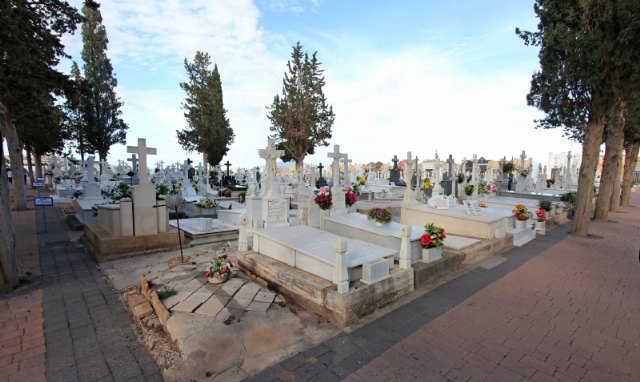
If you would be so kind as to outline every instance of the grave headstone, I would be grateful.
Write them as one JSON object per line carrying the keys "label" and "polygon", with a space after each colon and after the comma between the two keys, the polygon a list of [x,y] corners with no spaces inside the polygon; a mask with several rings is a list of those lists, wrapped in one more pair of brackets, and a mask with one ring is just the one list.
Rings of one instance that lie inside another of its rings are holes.
{"label": "grave headstone", "polygon": [[153,235],[158,234],[158,216],[155,208],[156,204],[156,192],[155,185],[149,183],[146,176],[147,170],[147,155],[156,155],[157,150],[146,146],[146,139],[138,138],[138,146],[127,146],[127,153],[134,153],[139,155],[139,163],[138,172],[144,174],[140,179],[140,184],[134,187],[132,200],[133,202],[133,214],[134,236]]}
{"label": "grave headstone", "polygon": [[331,209],[331,216],[342,214],[346,213],[345,198],[345,194],[340,184],[340,177],[339,164],[341,159],[344,154],[340,153],[340,149],[339,145],[334,145],[334,151],[327,154],[328,158],[332,158],[333,160],[332,168],[333,172],[332,174],[333,178],[332,185],[332,189],[333,206]]}
{"label": "grave headstone", "polygon": [[323,175],[322,171],[325,166],[323,166],[321,161],[317,167],[317,168],[319,171],[319,177],[317,182],[317,186],[318,188],[327,186],[327,184],[326,180],[323,176]]}
{"label": "grave headstone", "polygon": [[399,161],[396,154],[392,159],[393,164],[393,168],[391,170],[390,176],[388,180],[395,185],[399,184],[400,178],[400,171],[397,165]]}

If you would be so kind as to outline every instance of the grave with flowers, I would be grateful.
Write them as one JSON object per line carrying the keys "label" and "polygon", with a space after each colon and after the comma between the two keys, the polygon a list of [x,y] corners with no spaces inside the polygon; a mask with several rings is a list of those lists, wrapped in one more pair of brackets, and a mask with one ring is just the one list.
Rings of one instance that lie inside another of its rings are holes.
{"label": "grave with flowers", "polygon": [[[239,263],[246,269],[264,279],[277,290],[297,303],[325,317],[338,326],[342,326],[392,301],[413,291],[413,272],[410,268],[410,259],[406,261],[407,265],[402,268],[395,265],[394,261],[400,248],[400,238],[394,248],[382,246],[372,242],[358,239],[349,232],[329,232],[327,228],[339,225],[337,221],[363,215],[348,212],[357,202],[357,195],[348,182],[349,175],[345,176],[347,187],[340,183],[340,162],[344,163],[346,169],[349,162],[348,157],[336,145],[329,157],[333,158],[332,188],[322,187],[308,200],[302,209],[304,217],[300,219],[300,225],[294,226],[285,225],[277,226],[267,224],[261,229],[253,229],[253,250],[238,254]],[[263,207],[263,217],[269,217]],[[409,253],[408,244],[404,252]],[[408,243],[408,234],[404,240]]]}

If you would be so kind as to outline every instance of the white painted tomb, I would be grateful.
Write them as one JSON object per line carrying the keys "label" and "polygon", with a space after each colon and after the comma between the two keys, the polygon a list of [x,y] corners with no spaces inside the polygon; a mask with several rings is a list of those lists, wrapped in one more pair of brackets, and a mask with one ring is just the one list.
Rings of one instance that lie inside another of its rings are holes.
{"label": "white painted tomb", "polygon": [[[366,216],[362,214],[355,213],[332,217],[326,217],[325,220],[324,230],[336,234],[386,247],[400,251],[402,238],[401,234],[402,224],[393,221],[380,227],[376,226],[374,222],[368,220]],[[420,238],[424,231],[424,226],[411,225],[411,232],[409,238],[410,243],[411,263],[413,264],[421,259],[422,255],[422,247],[420,243]],[[461,250],[481,242],[481,240],[448,234],[444,241],[444,249]],[[396,260],[401,261],[399,252],[395,257]]]}
{"label": "white painted tomb", "polygon": [[509,220],[513,215],[510,210],[509,212],[493,208],[482,208],[480,213],[476,215],[468,215],[464,206],[460,205],[453,206],[448,209],[435,209],[427,205],[410,205],[403,208],[403,212],[402,221],[406,224],[418,225],[422,226],[427,223],[431,222],[446,229],[446,232],[451,234],[476,238],[485,239],[503,238],[506,234]]}
{"label": "white painted tomb", "polygon": [[[389,270],[393,265],[393,261],[397,251],[392,249],[354,239],[345,239],[337,235],[302,225],[292,227],[280,227],[253,231],[253,250],[256,252],[335,283],[339,288],[339,293],[345,293],[349,291],[344,289],[344,282],[357,280],[363,277],[363,265],[368,263],[377,270],[376,274],[377,280],[365,280],[365,284],[383,280],[389,275]],[[386,272],[380,273],[380,260],[387,261]],[[345,248],[343,264],[337,253]],[[336,243],[343,241],[346,245],[336,248]]]}
{"label": "white painted tomb", "polygon": [[[217,242],[238,240],[238,227],[221,221],[219,219],[203,218],[191,218],[187,219],[179,219],[180,230],[184,232],[187,242],[192,245],[197,245]],[[176,229],[179,223],[175,220],[170,220],[168,224]]]}
{"label": "white painted tomb", "polygon": [[[399,251],[401,246],[401,232],[402,224],[393,221],[380,227],[376,226],[374,222],[368,220],[367,216],[357,213],[345,214],[336,216],[326,217],[324,223],[324,229],[325,231],[346,237],[363,241]],[[411,233],[409,237],[410,242],[411,262],[412,264],[421,259],[422,248],[420,244],[420,237],[424,232],[423,226],[412,225],[411,229]],[[399,261],[399,253],[396,253],[395,259]]]}

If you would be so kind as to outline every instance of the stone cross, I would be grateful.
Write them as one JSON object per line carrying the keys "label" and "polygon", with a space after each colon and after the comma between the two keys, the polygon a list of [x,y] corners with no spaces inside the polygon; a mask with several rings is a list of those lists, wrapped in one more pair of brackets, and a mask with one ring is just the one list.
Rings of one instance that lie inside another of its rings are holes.
{"label": "stone cross", "polygon": [[332,187],[334,190],[334,196],[339,190],[339,166],[340,160],[344,154],[340,153],[339,145],[334,145],[334,151],[327,154],[328,158],[333,158],[332,171],[333,183]]}
{"label": "stone cross", "polygon": [[156,163],[157,167],[158,165],[159,170],[163,170],[164,169],[163,165],[164,167],[164,161],[162,160]]}
{"label": "stone cross", "polygon": [[451,154],[450,154],[448,159],[446,160],[447,164],[447,171],[449,179],[452,179],[453,175],[453,165],[455,162]]}
{"label": "stone cross", "polygon": [[85,165],[87,169],[87,177],[89,182],[94,182],[95,173],[95,169],[94,165],[100,163],[94,160],[95,156],[91,155],[83,162],[84,167]]}
{"label": "stone cross", "polygon": [[266,180],[264,181],[266,186],[262,188],[261,196],[268,194],[266,193],[272,194],[275,188],[276,176],[276,162],[278,157],[284,155],[284,150],[277,150],[275,144],[275,140],[271,138],[268,138],[268,146],[264,149],[259,149],[259,157],[265,159]]}
{"label": "stone cross", "polygon": [[524,150],[522,150],[522,152],[520,156],[521,160],[520,165],[520,172],[523,172],[525,168],[525,165],[526,155]]}
{"label": "stone cross", "polygon": [[137,154],[132,154],[131,158],[128,158],[127,161],[132,162],[132,166],[131,164],[132,169],[131,171],[137,174],[138,170],[138,159],[136,155]]}
{"label": "stone cross", "polygon": [[198,176],[203,176],[203,169],[202,162],[199,162],[198,167],[197,165]]}
{"label": "stone cross", "polygon": [[322,171],[325,166],[323,166],[321,162],[320,163],[317,167],[319,171],[319,177],[322,178],[323,174],[322,176]]}
{"label": "stone cross", "polygon": [[397,163],[399,162],[399,158],[398,160],[397,155],[394,155],[393,159],[392,157],[393,167],[393,168],[397,168]]}
{"label": "stone cross", "polygon": [[182,166],[183,168],[183,175],[185,179],[188,179],[188,171],[192,162],[188,157],[187,160],[184,161]]}
{"label": "stone cross", "polygon": [[140,178],[140,183],[148,183],[147,170],[147,155],[157,155],[157,151],[156,148],[147,148],[146,143],[146,139],[142,138],[138,138],[138,146],[127,146],[127,153],[137,153],[139,156],[139,174],[141,171],[142,175]]}
{"label": "stone cross", "polygon": [[227,159],[227,162],[223,164],[226,166],[226,174],[228,178],[230,175],[230,166],[232,165]]}
{"label": "stone cross", "polygon": [[334,145],[334,149],[333,152],[327,153],[328,158],[332,158],[333,160],[332,168],[333,174],[332,172],[333,182],[332,187],[333,207],[334,207],[332,212],[339,213],[344,212],[346,208],[345,203],[345,195],[343,191],[340,186],[340,173],[339,166],[340,160],[344,154],[340,153],[340,149],[339,145]]}

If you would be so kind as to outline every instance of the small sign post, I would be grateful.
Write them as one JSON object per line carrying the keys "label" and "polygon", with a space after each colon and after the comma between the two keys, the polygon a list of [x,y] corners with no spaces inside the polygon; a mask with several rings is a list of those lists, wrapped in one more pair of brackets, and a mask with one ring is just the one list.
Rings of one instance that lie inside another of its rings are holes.
{"label": "small sign post", "polygon": [[47,231],[46,212],[46,207],[50,207],[54,205],[53,202],[53,198],[51,197],[35,197],[34,200],[34,205],[35,207],[42,206],[43,215],[44,229],[44,233],[49,232]]}
{"label": "small sign post", "polygon": [[39,198],[40,194],[40,189],[42,189],[44,185],[44,182],[38,178],[38,180],[32,182],[32,188],[37,190],[37,195]]}

